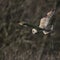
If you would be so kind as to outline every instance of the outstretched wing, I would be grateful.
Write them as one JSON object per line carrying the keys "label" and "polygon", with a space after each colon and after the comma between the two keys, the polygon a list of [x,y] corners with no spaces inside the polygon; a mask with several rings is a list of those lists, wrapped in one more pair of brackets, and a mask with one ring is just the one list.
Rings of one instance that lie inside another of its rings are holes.
{"label": "outstretched wing", "polygon": [[50,30],[52,26],[55,21],[56,20],[52,19],[55,13],[55,9],[53,12],[52,10],[51,18],[50,16],[49,21],[45,29],[48,30]]}

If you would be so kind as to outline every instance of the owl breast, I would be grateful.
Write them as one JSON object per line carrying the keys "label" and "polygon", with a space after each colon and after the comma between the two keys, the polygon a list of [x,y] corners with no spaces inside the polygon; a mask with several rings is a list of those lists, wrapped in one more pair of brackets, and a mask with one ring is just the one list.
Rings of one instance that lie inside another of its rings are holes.
{"label": "owl breast", "polygon": [[49,22],[49,18],[45,18],[45,17],[41,19],[39,27],[44,29],[45,28],[46,28]]}

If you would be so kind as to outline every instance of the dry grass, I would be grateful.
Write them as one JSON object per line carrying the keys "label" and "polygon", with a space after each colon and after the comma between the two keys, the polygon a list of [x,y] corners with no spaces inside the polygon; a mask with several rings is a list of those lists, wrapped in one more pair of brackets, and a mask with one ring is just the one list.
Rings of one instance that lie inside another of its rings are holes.
{"label": "dry grass", "polygon": [[[46,12],[50,11],[53,7],[54,6],[54,2],[56,1],[52,0],[0,0],[0,60],[60,60],[60,36],[59,31],[60,33],[59,29],[60,31],[59,27],[60,25],[59,21],[60,23],[60,15],[59,13],[60,9],[58,9],[54,18],[56,19],[55,26],[55,35],[48,37],[45,39],[43,38],[44,34],[43,36],[42,32],[38,33],[34,35],[32,35],[31,30],[31,28],[29,27],[24,28],[24,27],[18,25],[18,24],[20,21],[24,21],[28,23],[28,22],[33,24],[38,25],[39,23],[40,18],[46,15]],[[44,40],[46,40],[45,44],[44,41]]]}

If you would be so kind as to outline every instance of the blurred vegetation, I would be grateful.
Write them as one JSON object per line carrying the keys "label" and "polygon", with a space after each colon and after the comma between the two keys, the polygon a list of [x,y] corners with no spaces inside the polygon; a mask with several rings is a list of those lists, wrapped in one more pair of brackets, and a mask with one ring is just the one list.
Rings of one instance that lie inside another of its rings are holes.
{"label": "blurred vegetation", "polygon": [[41,44],[42,44],[45,38],[44,37],[43,33],[41,32],[34,35],[31,33],[31,29],[33,29],[29,27],[19,26],[18,23],[22,21],[26,21],[25,22],[34,24],[38,26],[39,24],[40,18],[41,18],[46,15],[47,12],[54,8],[55,2],[55,1],[59,1],[57,0],[0,0],[0,60],[60,60],[60,33],[59,35],[60,31],[60,8],[58,8],[54,17],[55,21],[54,30],[55,28],[54,33],[54,35],[46,38],[47,41],[46,41],[43,52],[41,54],[41,59],[40,56]]}

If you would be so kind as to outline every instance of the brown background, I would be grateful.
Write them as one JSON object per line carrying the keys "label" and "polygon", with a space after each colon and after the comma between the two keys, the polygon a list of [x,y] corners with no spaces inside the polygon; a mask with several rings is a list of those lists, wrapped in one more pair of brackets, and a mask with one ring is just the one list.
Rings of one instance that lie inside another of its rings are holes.
{"label": "brown background", "polygon": [[[53,35],[46,38],[45,37],[42,32],[38,33],[34,35],[32,35],[31,30],[33,28],[28,27],[20,26],[19,27],[17,23],[22,21],[26,21],[25,22],[34,24],[38,26],[39,24],[39,22],[40,18],[41,18],[46,15],[47,12],[54,8],[55,4],[55,0],[0,0],[0,60],[60,60],[60,8],[58,8],[54,17],[55,21],[54,26],[54,33]],[[43,44],[44,40],[47,40],[45,44],[45,45]],[[43,49],[41,46],[41,45],[44,45]]]}

